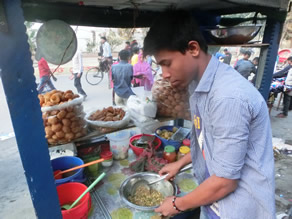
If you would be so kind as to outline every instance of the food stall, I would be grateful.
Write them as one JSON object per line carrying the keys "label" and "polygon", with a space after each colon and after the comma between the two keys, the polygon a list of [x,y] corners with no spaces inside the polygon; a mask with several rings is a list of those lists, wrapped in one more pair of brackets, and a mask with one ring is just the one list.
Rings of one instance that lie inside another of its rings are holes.
{"label": "food stall", "polygon": [[[255,44],[238,44],[232,46],[251,47],[257,47],[261,48],[260,62],[257,75],[256,86],[266,100],[267,99],[278,49],[281,32],[286,15],[288,0],[282,0],[227,0],[221,1],[217,0],[197,1],[138,1],[102,1],[48,0],[44,1],[26,0],[0,0],[0,40],[1,44],[0,57],[0,73],[13,125],[18,146],[26,177],[37,217],[42,218],[62,218],[48,149],[48,143],[45,137],[44,125],[34,77],[31,56],[25,30],[24,21],[36,21],[43,22],[54,19],[62,20],[71,25],[80,25],[104,27],[148,27],[159,12],[172,5],[195,12],[199,11],[203,14],[211,14],[215,17],[222,15],[249,12],[258,12],[266,16],[266,24],[262,42]],[[117,188],[124,179],[132,174],[127,170],[128,165],[127,161],[114,163],[107,175],[109,183],[100,184],[99,195],[94,196],[97,204],[92,214],[92,218],[107,218],[109,210],[113,218],[117,215],[124,215],[130,219],[132,215],[142,218],[147,214],[149,218],[153,216],[153,213],[145,213],[133,212],[124,207],[124,203],[120,201],[120,196],[117,192]],[[180,184],[181,194],[194,188],[195,184],[189,181],[191,173],[184,173],[176,184]],[[225,23],[232,22],[232,19],[225,19]],[[123,171],[125,175],[118,175]]]}

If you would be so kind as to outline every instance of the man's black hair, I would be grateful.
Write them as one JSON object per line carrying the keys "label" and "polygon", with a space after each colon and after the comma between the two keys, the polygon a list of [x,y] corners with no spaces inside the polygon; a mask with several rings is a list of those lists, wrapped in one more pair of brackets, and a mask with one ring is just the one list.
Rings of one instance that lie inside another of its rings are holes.
{"label": "man's black hair", "polygon": [[287,58],[287,61],[292,61],[292,56],[291,56]]}
{"label": "man's black hair", "polygon": [[130,55],[129,51],[125,50],[121,50],[119,53],[119,55],[120,59],[124,61],[128,61],[130,56]]}
{"label": "man's black hair", "polygon": [[179,10],[167,10],[160,15],[155,21],[151,27],[144,41],[144,56],[148,55],[152,55],[162,50],[178,51],[184,54],[188,48],[188,43],[191,41],[197,41],[200,46],[201,50],[207,53],[208,48],[206,43],[202,35],[198,26],[192,17],[187,11]]}
{"label": "man's black hair", "polygon": [[100,38],[104,40],[107,41],[106,37],[102,36],[104,37],[102,37]]}
{"label": "man's black hair", "polygon": [[246,51],[242,54],[244,55],[248,55],[250,57],[251,56],[251,52],[250,51]]}
{"label": "man's black hair", "polygon": [[132,51],[134,54],[138,54],[139,52],[139,48],[138,47],[134,47],[132,50]]}
{"label": "man's black hair", "polygon": [[126,41],[125,44],[130,45],[130,42],[128,41]]}
{"label": "man's black hair", "polygon": [[229,50],[226,48],[222,51],[227,52]]}
{"label": "man's black hair", "polygon": [[259,57],[256,57],[252,60],[255,61],[259,62]]}

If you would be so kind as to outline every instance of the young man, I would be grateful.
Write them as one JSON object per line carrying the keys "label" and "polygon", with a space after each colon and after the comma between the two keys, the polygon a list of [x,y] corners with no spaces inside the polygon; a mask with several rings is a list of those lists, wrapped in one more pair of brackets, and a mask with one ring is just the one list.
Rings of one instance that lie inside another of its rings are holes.
{"label": "young man", "polygon": [[223,62],[224,63],[230,65],[231,59],[232,59],[232,55],[228,50],[226,47],[223,51],[225,56],[224,55]]}
{"label": "young man", "polygon": [[78,93],[82,95],[84,99],[88,96],[87,95],[83,89],[81,83],[81,79],[83,72],[83,65],[82,54],[80,50],[77,50],[72,60],[73,67],[72,71],[73,71],[72,73],[74,77],[74,85],[76,88]]}
{"label": "young man", "polygon": [[193,124],[191,135],[191,152],[176,162],[167,165],[160,171],[160,175],[168,173],[167,179],[173,178],[182,167],[192,161],[194,174],[200,185],[190,193],[182,197],[167,197],[161,205],[155,211],[165,216],[171,216],[190,209],[202,206],[202,211],[209,218],[237,219],[242,218],[275,218],[274,183],[274,163],[270,122],[266,102],[252,84],[235,72],[233,68],[218,61],[215,57],[211,57],[207,52],[207,46],[198,28],[188,13],[184,11],[167,11],[156,20],[147,35],[144,42],[144,56],[154,54],[158,64],[162,67],[163,77],[169,81],[173,87],[180,89],[188,87],[190,94],[190,102]]}
{"label": "young man", "polygon": [[128,99],[130,95],[134,95],[134,94],[131,88],[131,82],[133,78],[133,69],[132,65],[128,63],[130,57],[130,53],[126,50],[122,50],[121,52],[120,50],[119,56],[120,62],[117,64],[112,66],[112,78],[114,86],[115,98],[115,103],[118,105],[126,105],[127,99]]}
{"label": "young man", "polygon": [[255,68],[253,64],[249,59],[251,55],[251,52],[249,51],[245,51],[243,54],[243,59],[237,61],[237,62],[234,68],[236,70],[245,78],[248,79],[249,75],[250,77],[251,72],[255,72]]}

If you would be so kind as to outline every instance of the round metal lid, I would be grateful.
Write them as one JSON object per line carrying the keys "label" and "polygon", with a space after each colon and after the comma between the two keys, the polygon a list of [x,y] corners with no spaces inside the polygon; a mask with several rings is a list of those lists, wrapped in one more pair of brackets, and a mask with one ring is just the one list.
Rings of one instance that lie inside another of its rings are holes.
{"label": "round metal lid", "polygon": [[65,64],[70,61],[73,57],[77,49],[77,40],[76,35],[74,31],[68,24],[63,21],[59,20],[50,20],[43,24],[38,31],[36,39],[37,47],[37,56],[41,56],[45,59],[50,63],[57,65]]}

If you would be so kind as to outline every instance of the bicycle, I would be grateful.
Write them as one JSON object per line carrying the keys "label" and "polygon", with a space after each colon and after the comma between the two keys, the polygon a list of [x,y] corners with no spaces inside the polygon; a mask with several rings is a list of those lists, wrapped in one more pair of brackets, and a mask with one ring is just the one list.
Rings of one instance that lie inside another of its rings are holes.
{"label": "bicycle", "polygon": [[86,73],[85,78],[86,76],[86,81],[91,85],[97,85],[103,80],[104,76],[104,74],[109,73],[111,66],[111,61],[108,60],[100,57],[98,58],[99,62],[99,66],[90,68]]}

